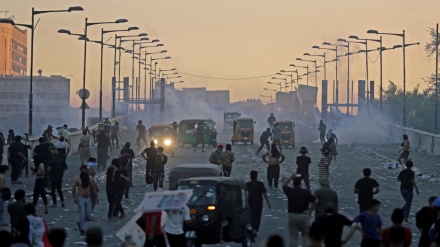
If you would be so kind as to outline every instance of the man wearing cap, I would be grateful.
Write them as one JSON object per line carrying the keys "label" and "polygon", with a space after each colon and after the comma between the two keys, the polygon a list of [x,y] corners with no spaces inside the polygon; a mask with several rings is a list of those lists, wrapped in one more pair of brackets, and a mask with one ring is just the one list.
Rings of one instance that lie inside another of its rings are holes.
{"label": "man wearing cap", "polygon": [[47,128],[43,133],[43,135],[45,139],[45,143],[49,143],[53,137],[53,139],[58,139],[57,137],[53,135],[53,127],[50,125],[49,124]]}
{"label": "man wearing cap", "polygon": [[223,145],[219,144],[217,147],[217,149],[212,152],[209,158],[209,160],[211,164],[222,165],[223,161],[222,163],[221,157],[223,149]]}

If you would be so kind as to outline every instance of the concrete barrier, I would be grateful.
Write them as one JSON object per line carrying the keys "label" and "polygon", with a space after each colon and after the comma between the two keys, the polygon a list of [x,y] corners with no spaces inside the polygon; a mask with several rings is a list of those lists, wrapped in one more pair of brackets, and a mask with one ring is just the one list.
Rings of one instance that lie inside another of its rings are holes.
{"label": "concrete barrier", "polygon": [[[79,130],[79,131],[72,133],[69,134],[70,146],[71,151],[70,152],[71,154],[78,153],[78,147],[80,139],[82,135],[82,130]],[[28,154],[31,160],[32,159],[34,147],[39,144],[38,141],[39,137],[33,137],[28,140],[29,141],[31,148],[28,153]],[[115,117],[108,120],[112,123],[112,127],[116,121],[117,123],[118,121],[120,129],[121,127],[122,129],[124,125],[124,121],[123,117]],[[7,164],[8,163],[7,158],[7,154],[9,146],[10,145],[4,145],[3,152],[3,159],[2,164]],[[98,124],[96,124],[88,127],[90,131],[98,129]],[[53,144],[57,142],[57,140],[53,140]]]}
{"label": "concrete barrier", "polygon": [[412,150],[428,152],[428,153],[436,155],[440,155],[440,135],[427,132],[415,129],[400,126],[396,125],[389,125],[390,130],[389,133],[390,134],[389,138],[391,142],[395,142],[397,143],[402,142],[402,135],[407,134],[410,141]]}

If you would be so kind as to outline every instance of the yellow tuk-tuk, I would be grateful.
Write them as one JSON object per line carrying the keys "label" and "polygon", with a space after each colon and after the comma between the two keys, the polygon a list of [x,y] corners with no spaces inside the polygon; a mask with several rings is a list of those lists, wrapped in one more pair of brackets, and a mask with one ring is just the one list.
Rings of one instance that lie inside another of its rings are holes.
{"label": "yellow tuk-tuk", "polygon": [[249,143],[253,144],[254,140],[254,127],[255,121],[251,118],[238,118],[234,120],[233,125],[233,134],[231,140],[233,146],[236,143],[241,142],[245,144]]}
{"label": "yellow tuk-tuk", "polygon": [[293,148],[295,148],[295,129],[294,131],[295,123],[292,121],[277,121],[281,130],[281,145],[287,148],[290,146]]}
{"label": "yellow tuk-tuk", "polygon": [[175,142],[173,134],[173,127],[170,125],[154,125],[149,128],[150,141],[151,140],[155,141],[156,147],[160,146],[164,148],[164,153],[172,154],[170,155],[174,156],[175,152]]}

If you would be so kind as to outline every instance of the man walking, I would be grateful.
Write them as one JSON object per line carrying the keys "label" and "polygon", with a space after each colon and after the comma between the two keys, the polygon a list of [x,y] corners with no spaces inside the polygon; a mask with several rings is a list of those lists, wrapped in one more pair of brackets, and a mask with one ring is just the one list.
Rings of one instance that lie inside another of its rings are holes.
{"label": "man walking", "polygon": [[197,148],[200,143],[202,146],[202,152],[206,152],[204,150],[204,124],[201,122],[197,124],[197,128],[195,130],[196,139],[194,151],[197,151]]}
{"label": "man walking", "polygon": [[[290,247],[294,247],[298,246],[298,233],[301,232],[303,238],[303,242],[302,246],[307,246],[307,238],[310,226],[310,222],[309,220],[311,213],[312,209],[317,201],[315,197],[308,190],[300,188],[302,181],[300,177],[296,177],[294,172],[288,179],[284,181],[283,186],[283,190],[287,197],[288,201],[288,227],[290,239]],[[292,188],[287,185],[293,180],[294,187]]]}
{"label": "man walking", "polygon": [[338,208],[338,196],[336,192],[330,188],[330,186],[328,182],[323,180],[324,181],[320,181],[321,188],[317,189],[314,194],[318,202],[317,202],[315,210],[315,219],[317,219],[322,216],[326,214],[326,210],[328,207],[328,205],[334,205],[335,208]]}
{"label": "man walking", "polygon": [[397,181],[401,182],[400,188],[402,196],[405,201],[403,208],[405,214],[404,215],[404,220],[405,224],[410,224],[409,220],[408,219],[412,202],[413,198],[413,190],[415,187],[417,195],[419,195],[419,191],[416,183],[415,182],[415,175],[413,170],[412,172],[413,163],[411,160],[407,160],[405,164],[407,168],[401,171],[398,176]]}
{"label": "man walking", "polygon": [[82,165],[84,165],[87,160],[91,157],[90,146],[91,141],[91,137],[86,129],[85,128],[82,132],[82,137],[81,135],[80,141],[78,147],[78,153],[80,153],[81,166]]}
{"label": "man walking", "polygon": [[226,144],[225,150],[222,154],[221,156],[222,164],[222,169],[225,177],[230,177],[232,168],[232,164],[235,160],[235,156],[231,149],[233,149],[232,148],[231,144]]}
{"label": "man walking", "polygon": [[248,194],[248,202],[250,210],[251,218],[251,223],[253,231],[254,236],[256,236],[259,230],[261,219],[263,207],[263,195],[266,201],[267,206],[270,210],[271,206],[269,199],[268,194],[263,182],[257,180],[258,172],[253,169],[250,173],[250,177],[251,181],[246,183]]}
{"label": "man walking", "polygon": [[141,154],[143,158],[147,161],[146,164],[146,182],[147,186],[151,185],[153,182],[152,171],[154,167],[156,160],[157,154],[157,150],[155,147],[155,142],[153,141],[150,142],[150,147],[147,148],[143,150],[143,151]]}
{"label": "man walking", "polygon": [[51,160],[48,165],[48,172],[50,173],[51,185],[51,192],[53,207],[57,207],[57,202],[56,193],[57,191],[61,202],[61,206],[65,208],[64,199],[62,188],[63,178],[65,170],[67,170],[67,165],[65,159],[61,158],[60,157],[58,151],[54,151],[54,159]]}
{"label": "man walking", "polygon": [[257,151],[255,155],[258,155],[259,153],[265,145],[267,148],[267,150],[270,150],[270,144],[268,139],[270,138],[268,137],[272,137],[272,134],[269,127],[268,129],[267,127],[266,131],[263,132],[260,137],[260,146]]}
{"label": "man walking", "polygon": [[142,120],[139,120],[138,123],[137,127],[136,125],[136,129],[138,132],[138,136],[136,141],[139,149],[141,149],[140,141],[142,140],[145,144],[146,145],[147,145],[146,132],[146,127],[142,124]]}
{"label": "man walking", "polygon": [[352,226],[352,221],[342,214],[338,213],[338,208],[334,205],[330,203],[325,210],[325,214],[316,219],[315,223],[321,224],[325,229],[326,234],[324,243],[326,247],[342,247],[342,238],[343,230],[344,226]]}
{"label": "man walking", "polygon": [[330,162],[329,158],[330,154],[330,150],[328,149],[324,149],[322,152],[323,154],[318,163],[319,172],[318,175],[318,180],[321,181],[326,181],[329,185],[329,168]]}
{"label": "man walking", "polygon": [[97,146],[97,155],[98,171],[99,171],[101,166],[104,171],[106,168],[106,162],[108,154],[108,149],[110,145],[110,141],[109,137],[105,132],[104,130],[99,130],[99,132],[96,139],[98,143]]}
{"label": "man walking", "polygon": [[437,213],[433,205],[434,201],[438,198],[434,196],[431,196],[428,201],[428,206],[423,207],[421,210],[416,213],[416,225],[419,230],[421,233],[418,246],[420,247],[429,246],[431,242],[429,235],[429,231],[434,222],[437,217]]}
{"label": "man walking", "polygon": [[119,123],[117,122],[115,122],[115,125],[111,126],[110,132],[111,142],[112,148],[115,149],[115,141],[116,143],[116,148],[119,148],[118,137],[120,137],[119,128]]}
{"label": "man walking", "polygon": [[272,130],[273,139],[273,143],[277,144],[280,150],[280,152],[282,152],[281,139],[281,128],[279,127],[279,123],[276,122],[273,127]]}
{"label": "man walking", "polygon": [[153,178],[154,180],[153,185],[154,191],[157,191],[158,187],[163,190],[164,172],[165,174],[164,167],[166,164],[168,159],[166,155],[162,152],[164,152],[164,148],[162,147],[158,147],[157,152],[156,160],[155,164],[153,168]]}
{"label": "man walking", "polygon": [[222,163],[221,157],[223,149],[223,145],[219,144],[217,147],[217,149],[212,152],[209,158],[209,162],[212,164],[218,165],[222,165],[223,161]]}
{"label": "man walking", "polygon": [[358,196],[359,212],[361,213],[367,211],[369,202],[373,199],[373,195],[379,193],[380,190],[378,182],[374,179],[370,178],[371,174],[371,169],[367,168],[366,167],[363,171],[364,178],[361,179],[357,181],[354,187],[354,193],[359,195]]}
{"label": "man walking", "polygon": [[319,125],[318,130],[320,133],[320,138],[321,144],[324,144],[325,142],[326,127],[327,129],[326,125],[323,122],[323,120],[320,120],[320,121]]}
{"label": "man walking", "polygon": [[59,157],[65,160],[67,159],[67,155],[68,155],[70,151],[69,144],[65,141],[65,137],[62,135],[61,135],[58,142],[55,144],[55,148],[56,148],[59,154]]}

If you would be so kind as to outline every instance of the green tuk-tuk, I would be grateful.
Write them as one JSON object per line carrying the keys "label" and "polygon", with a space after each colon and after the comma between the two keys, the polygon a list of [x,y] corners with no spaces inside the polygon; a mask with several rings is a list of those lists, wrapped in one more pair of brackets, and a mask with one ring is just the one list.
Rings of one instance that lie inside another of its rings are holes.
{"label": "green tuk-tuk", "polygon": [[237,118],[241,117],[241,113],[239,112],[225,112],[224,115],[224,129],[231,129],[233,127],[233,123]]}
{"label": "green tuk-tuk", "polygon": [[212,145],[213,147],[217,147],[217,132],[214,121],[210,119],[189,119],[180,121],[179,125],[177,141],[179,147],[184,147],[185,144],[190,144],[195,147],[196,138],[196,134],[195,132],[197,125],[202,123],[204,127],[204,144],[208,145]]}

